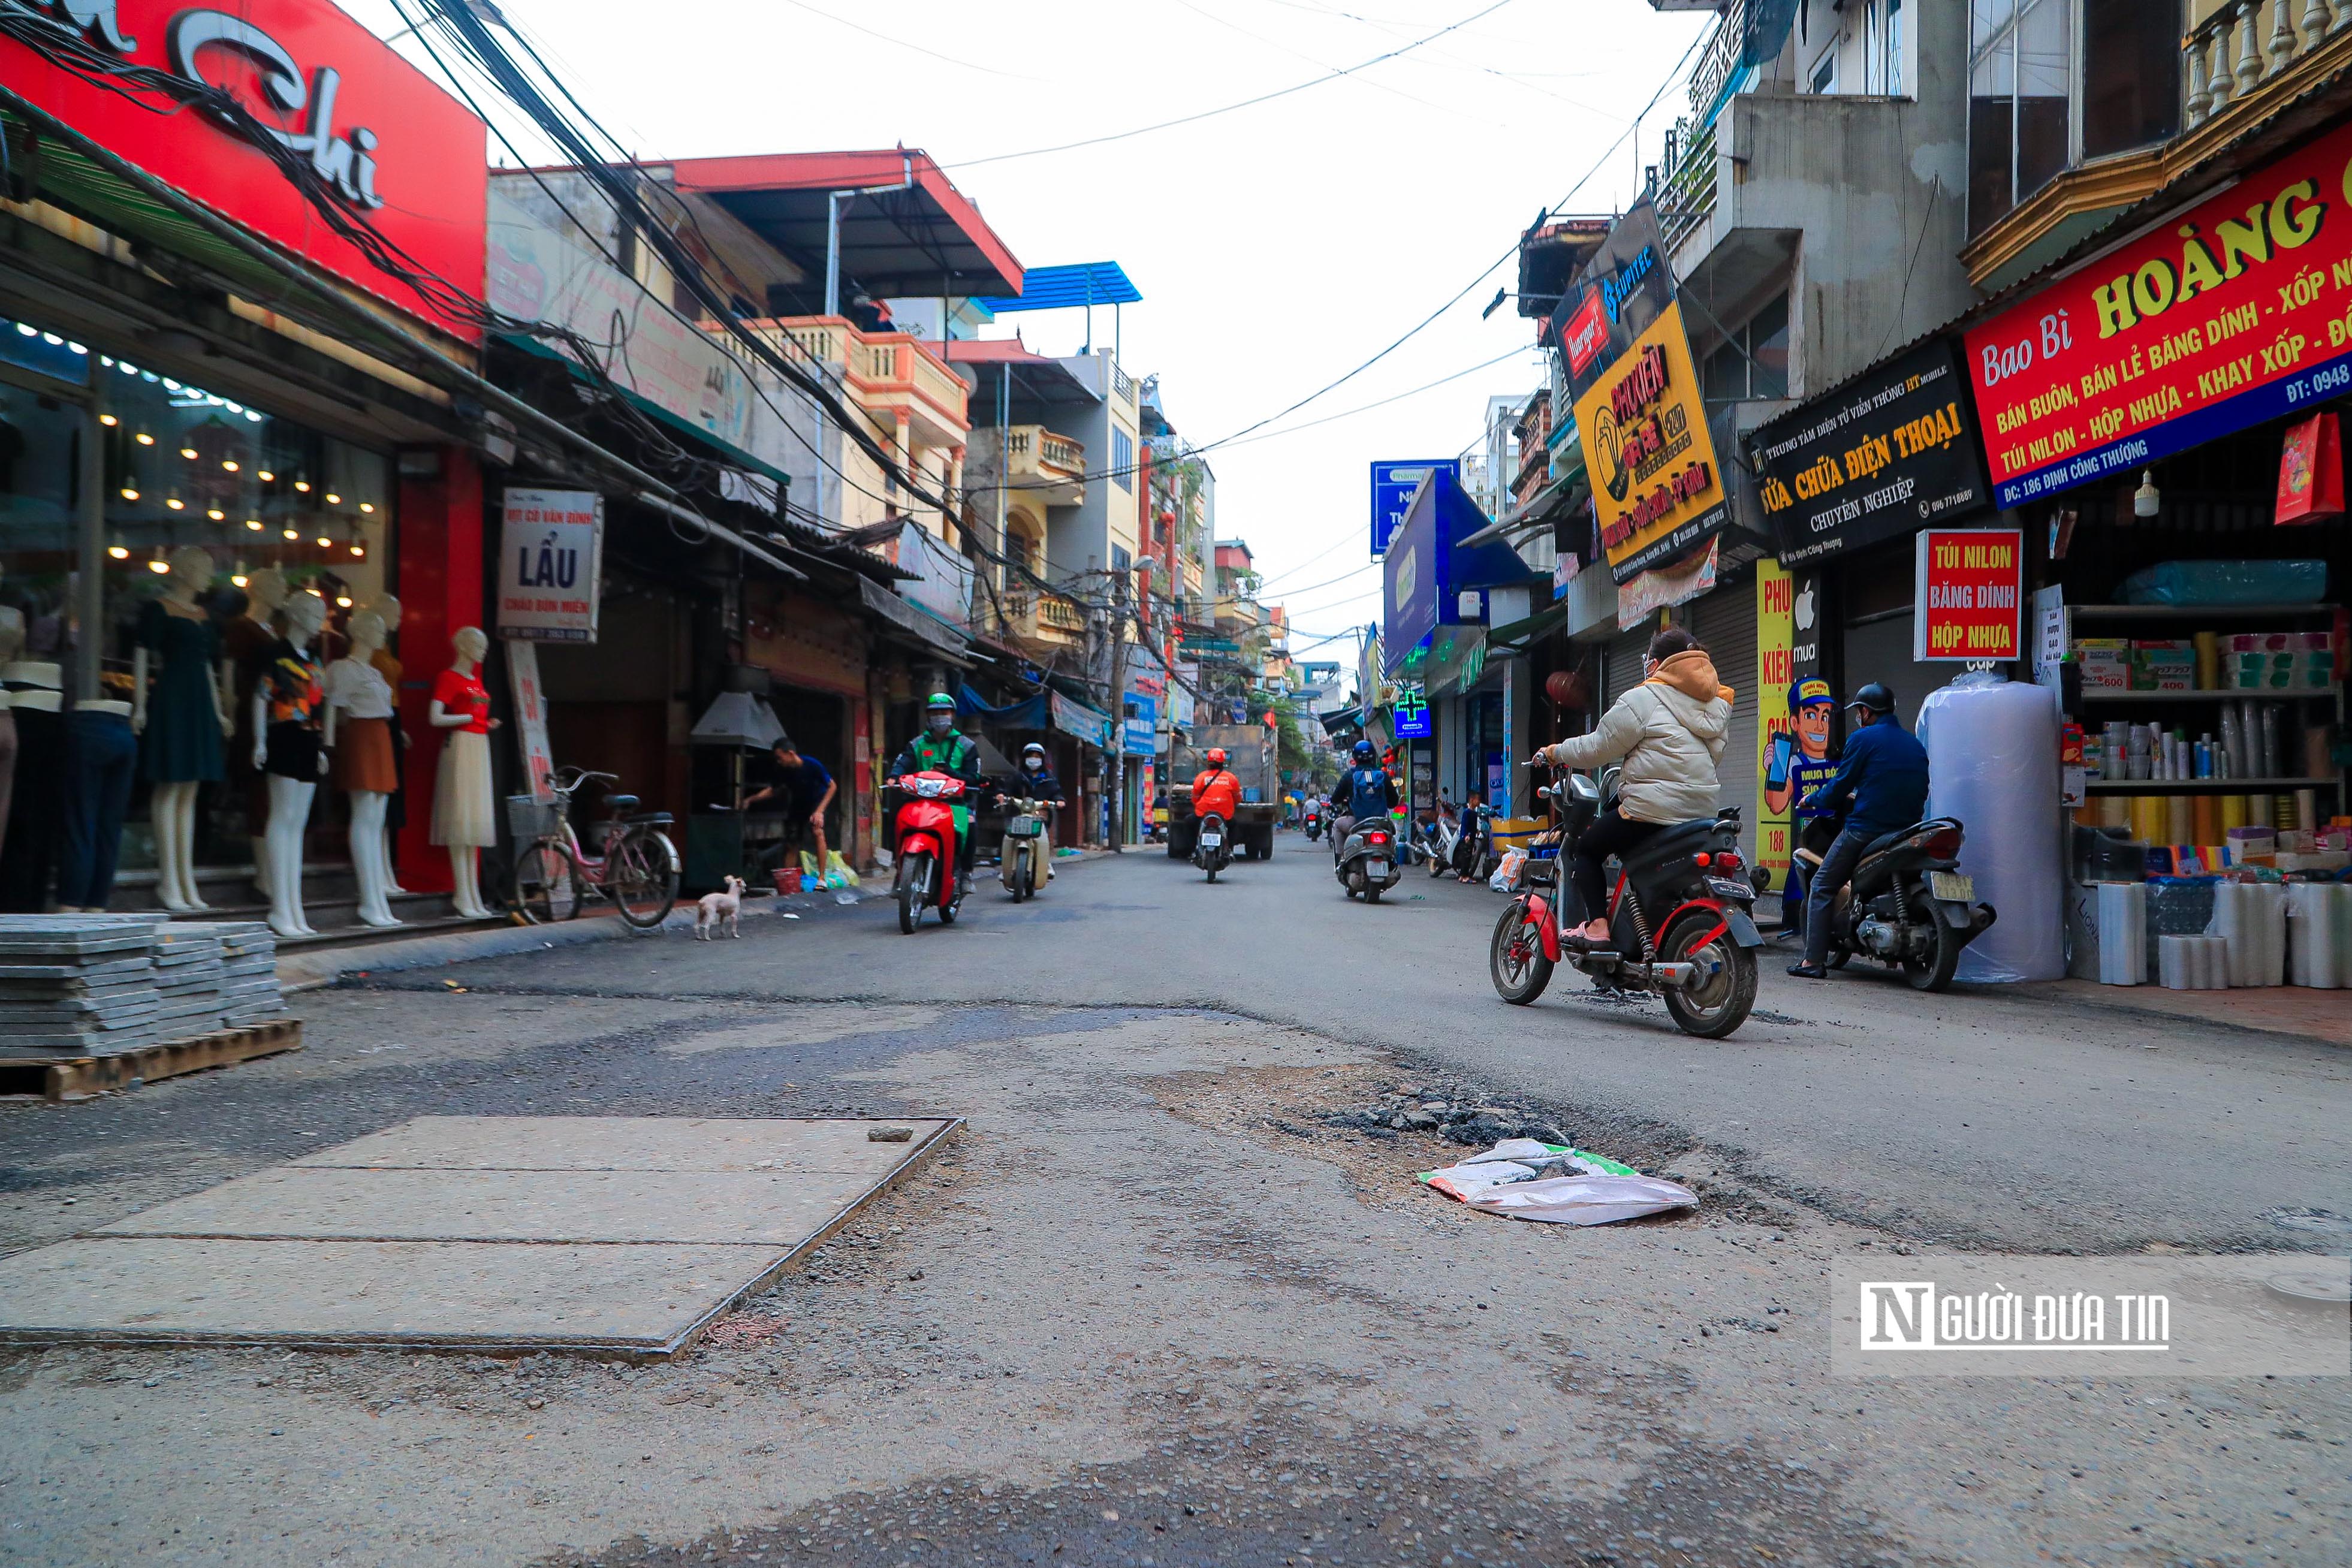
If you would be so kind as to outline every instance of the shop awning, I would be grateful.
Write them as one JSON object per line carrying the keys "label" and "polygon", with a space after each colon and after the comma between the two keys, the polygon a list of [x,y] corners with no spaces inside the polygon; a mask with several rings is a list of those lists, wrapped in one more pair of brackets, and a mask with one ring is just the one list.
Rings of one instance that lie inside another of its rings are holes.
{"label": "shop awning", "polygon": [[1049,700],[1052,726],[1101,749],[1109,750],[1113,721],[1106,715],[1059,693],[1050,691],[1044,694]]}
{"label": "shop awning", "polygon": [[858,578],[859,595],[866,608],[880,617],[889,628],[901,633],[922,650],[962,668],[970,668],[969,642],[946,624],[895,593],[866,577]]}
{"label": "shop awning", "polygon": [[1564,603],[1552,605],[1524,619],[1489,629],[1486,639],[1488,649],[1521,647],[1565,622],[1568,613],[1568,606]]}
{"label": "shop awning", "polygon": [[534,338],[520,333],[493,333],[495,342],[563,365],[574,378],[601,391],[615,391],[631,405],[668,428],[684,435],[721,456],[726,462],[788,487],[792,480],[786,472],[717,437],[705,428],[623,385],[597,379],[586,367]]}

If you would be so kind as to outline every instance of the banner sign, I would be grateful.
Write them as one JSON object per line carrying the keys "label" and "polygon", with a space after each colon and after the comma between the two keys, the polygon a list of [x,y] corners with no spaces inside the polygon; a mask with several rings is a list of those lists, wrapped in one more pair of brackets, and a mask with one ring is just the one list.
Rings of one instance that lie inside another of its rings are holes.
{"label": "banner sign", "polygon": [[[23,23],[49,18],[60,50],[79,49],[231,92],[285,151],[300,155],[341,206],[391,242],[409,263],[472,296],[483,289],[488,170],[486,125],[331,0],[242,0],[210,9],[166,0],[0,0]],[[87,79],[0,35],[0,79],[33,103],[183,194],[364,290],[469,342],[481,339],[478,322],[448,318],[331,228],[270,156],[226,122],[132,82]]]}
{"label": "banner sign", "polygon": [[503,642],[515,715],[517,741],[530,795],[541,804],[552,804],[556,799],[552,783],[554,770],[548,728],[548,713],[544,685],[541,675],[536,641],[509,637]]}
{"label": "banner sign", "polygon": [[1866,375],[1765,426],[1748,439],[1751,462],[1779,559],[1785,565],[1859,549],[1939,520],[1950,521],[1988,504],[1972,404],[1954,363],[1952,344],[1939,340],[1889,362]]}
{"label": "banner sign", "polygon": [[1459,462],[1454,458],[1431,460],[1371,462],[1370,468],[1372,499],[1371,516],[1370,556],[1376,560],[1384,556],[1419,485],[1433,470],[1442,470],[1459,480]]}
{"label": "banner sign", "polygon": [[1643,571],[1682,556],[1728,525],[1731,511],[1716,458],[1679,305],[1672,303],[1577,400],[1575,416],[1591,479],[1601,539],[1614,581],[1622,585]]}
{"label": "banner sign", "polygon": [[1914,661],[2014,661],[2022,658],[2022,533],[2017,530],[1927,530],[1916,534]]}
{"label": "banner sign", "polygon": [[1969,331],[1966,355],[1998,506],[2006,509],[2132,468],[2352,390],[2352,124],[2313,142]]}
{"label": "banner sign", "polygon": [[501,637],[592,644],[596,641],[604,500],[593,492],[513,489],[504,492],[498,598],[498,629]]}
{"label": "banner sign", "polygon": [[1575,404],[1675,301],[1675,282],[1653,205],[1645,200],[1620,216],[1556,307],[1547,323],[1549,341],[1560,348],[1568,369],[1570,404]]}

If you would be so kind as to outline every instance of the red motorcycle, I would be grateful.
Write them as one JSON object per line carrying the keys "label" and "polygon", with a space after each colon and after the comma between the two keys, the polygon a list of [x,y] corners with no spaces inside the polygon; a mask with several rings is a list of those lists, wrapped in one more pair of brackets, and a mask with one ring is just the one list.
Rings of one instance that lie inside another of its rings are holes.
{"label": "red motorcycle", "polygon": [[958,871],[960,845],[954,809],[967,798],[966,781],[940,772],[927,771],[896,777],[888,785],[904,799],[896,818],[896,890],[901,932],[912,935],[927,908],[936,908],[940,924],[953,924],[964,895]]}

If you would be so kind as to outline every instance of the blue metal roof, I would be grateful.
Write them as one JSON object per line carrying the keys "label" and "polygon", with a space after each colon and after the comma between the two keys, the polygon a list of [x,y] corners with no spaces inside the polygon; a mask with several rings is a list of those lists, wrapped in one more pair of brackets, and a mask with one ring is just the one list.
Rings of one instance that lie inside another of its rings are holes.
{"label": "blue metal roof", "polygon": [[1097,262],[1026,268],[1023,279],[1023,291],[1019,296],[984,298],[979,303],[994,313],[1139,302],[1143,298],[1116,261]]}

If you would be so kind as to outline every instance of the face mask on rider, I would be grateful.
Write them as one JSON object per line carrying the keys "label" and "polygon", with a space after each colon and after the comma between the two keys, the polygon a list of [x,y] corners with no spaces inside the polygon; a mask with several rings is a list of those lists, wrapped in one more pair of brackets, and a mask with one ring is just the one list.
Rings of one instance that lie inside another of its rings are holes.
{"label": "face mask on rider", "polygon": [[1033,773],[1042,772],[1044,765],[1043,759],[1032,757],[1024,759],[1024,766],[1027,771]]}

